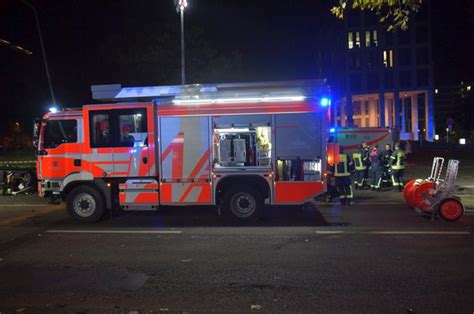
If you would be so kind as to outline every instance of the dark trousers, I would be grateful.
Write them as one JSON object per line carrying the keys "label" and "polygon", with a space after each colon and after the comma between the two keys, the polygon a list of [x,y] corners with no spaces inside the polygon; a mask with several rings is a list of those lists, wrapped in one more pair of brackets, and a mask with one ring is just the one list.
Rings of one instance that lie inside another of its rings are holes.
{"label": "dark trousers", "polygon": [[390,166],[385,166],[383,167],[382,180],[382,185],[387,185],[387,186],[392,184],[391,176],[390,171]]}
{"label": "dark trousers", "polygon": [[357,170],[356,172],[356,176],[355,185],[361,188],[365,185],[366,182],[368,177],[368,173],[367,169],[365,170]]}
{"label": "dark trousers", "polygon": [[342,199],[352,199],[353,197],[351,182],[351,180],[350,176],[338,176],[340,177],[335,177],[335,180],[337,188],[339,192],[341,200]]}
{"label": "dark trousers", "polygon": [[383,174],[383,169],[379,168],[375,169],[371,169],[370,173],[371,179],[371,188],[381,189],[382,176]]}
{"label": "dark trousers", "polygon": [[404,185],[403,181],[404,169],[400,170],[392,170],[391,176],[392,178],[392,182],[394,187],[398,187],[401,189]]}

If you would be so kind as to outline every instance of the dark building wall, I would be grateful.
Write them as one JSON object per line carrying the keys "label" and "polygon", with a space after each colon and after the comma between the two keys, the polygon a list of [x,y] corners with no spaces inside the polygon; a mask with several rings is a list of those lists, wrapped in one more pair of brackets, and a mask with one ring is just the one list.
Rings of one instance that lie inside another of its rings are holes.
{"label": "dark building wall", "polygon": [[474,125],[473,121],[474,117],[474,81],[469,82],[461,82],[460,84],[452,85],[447,85],[437,86],[435,90],[436,118],[436,128],[441,138],[446,138],[446,132],[449,132],[451,137],[454,139],[463,138],[470,138],[473,140]]}
{"label": "dark building wall", "polygon": [[[353,116],[358,114],[354,109],[352,101],[358,102],[353,96],[362,95],[377,95],[377,102],[379,107],[377,111],[371,110],[371,114],[377,112],[378,116],[377,121],[380,126],[390,125],[398,127],[407,132],[415,133],[419,130],[413,130],[411,120],[416,118],[422,132],[425,128],[423,136],[432,141],[434,135],[433,78],[433,67],[431,45],[430,7],[428,3],[423,3],[422,9],[412,17],[407,31],[386,32],[386,26],[378,23],[376,16],[371,12],[350,11],[337,31],[332,32],[337,35],[338,43],[334,45],[335,67],[331,73],[325,73],[332,86],[335,102],[333,117],[339,113],[346,116],[348,126],[354,124]],[[391,93],[394,109],[392,122],[385,121],[387,117],[385,101],[387,93]],[[426,113],[410,115],[411,107],[417,105],[427,108]],[[351,99],[351,101],[336,101],[339,99]],[[360,108],[357,103],[356,109]]]}

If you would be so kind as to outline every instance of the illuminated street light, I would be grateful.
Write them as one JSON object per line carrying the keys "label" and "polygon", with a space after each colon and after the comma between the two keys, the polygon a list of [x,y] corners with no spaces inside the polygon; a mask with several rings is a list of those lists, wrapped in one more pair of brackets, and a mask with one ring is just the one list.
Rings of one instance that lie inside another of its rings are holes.
{"label": "illuminated street light", "polygon": [[51,96],[53,105],[56,105],[56,101],[55,98],[52,84],[49,71],[46,55],[41,31],[40,26],[38,15],[36,10],[34,6],[25,0],[21,0],[22,4],[23,3],[27,6],[33,11],[35,19],[41,47],[46,74],[49,86]]}
{"label": "illuminated street light", "polygon": [[184,13],[185,9],[188,5],[187,0],[174,0],[176,7],[177,11],[180,13],[181,25],[181,85],[185,85],[186,80],[185,79],[185,51],[184,30]]}

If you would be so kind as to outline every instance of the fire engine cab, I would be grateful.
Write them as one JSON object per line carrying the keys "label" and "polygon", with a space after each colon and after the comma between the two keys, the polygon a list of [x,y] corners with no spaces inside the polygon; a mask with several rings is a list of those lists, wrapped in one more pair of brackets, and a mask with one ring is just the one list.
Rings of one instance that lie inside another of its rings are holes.
{"label": "fire engine cab", "polygon": [[107,103],[82,106],[82,108],[46,113],[37,125],[38,187],[40,196],[64,200],[70,215],[80,222],[96,222],[105,211],[120,208],[124,210],[156,210],[162,205],[216,205],[222,213],[237,221],[251,221],[260,215],[265,205],[301,204],[326,191],[324,176],[326,165],[327,124],[330,101],[329,89],[324,80],[230,84],[199,84],[179,86],[139,87],[122,87],[118,85],[92,86],[93,98]]}

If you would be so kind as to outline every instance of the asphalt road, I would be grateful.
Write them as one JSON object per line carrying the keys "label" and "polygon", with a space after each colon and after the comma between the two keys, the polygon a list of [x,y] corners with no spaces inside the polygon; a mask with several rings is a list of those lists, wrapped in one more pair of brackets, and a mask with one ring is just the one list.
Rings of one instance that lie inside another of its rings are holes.
{"label": "asphalt road", "polygon": [[474,313],[474,214],[468,213],[457,223],[434,222],[419,216],[404,205],[398,193],[390,192],[376,194],[359,192],[356,206],[342,208],[338,205],[309,204],[302,209],[297,207],[267,208],[265,218],[252,226],[242,227],[230,226],[220,220],[209,207],[165,208],[159,212],[141,213],[137,212],[114,216],[92,225],[81,225],[68,218],[62,205],[50,205],[34,196],[0,197],[0,312],[119,313],[163,311],[180,312],[289,312]]}

